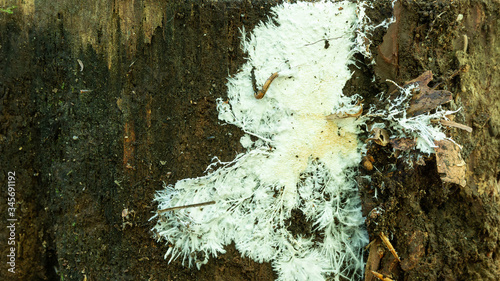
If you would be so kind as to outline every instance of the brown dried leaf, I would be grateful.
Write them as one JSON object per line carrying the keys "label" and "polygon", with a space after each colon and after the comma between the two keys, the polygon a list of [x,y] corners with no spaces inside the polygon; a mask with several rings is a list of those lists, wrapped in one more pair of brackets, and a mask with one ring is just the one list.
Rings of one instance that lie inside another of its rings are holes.
{"label": "brown dried leaf", "polygon": [[460,147],[452,141],[448,140],[443,140],[439,141],[434,141],[437,146],[435,149],[437,166],[438,173],[442,175],[441,177],[442,181],[447,182],[455,183],[461,185],[463,188],[466,184],[465,176],[466,168],[465,163],[461,156],[460,151]]}
{"label": "brown dried leaf", "polygon": [[430,111],[438,106],[451,101],[452,97],[451,92],[444,90],[435,90],[427,86],[429,82],[433,79],[433,75],[430,70],[425,72],[417,78],[407,82],[404,85],[405,87],[411,84],[417,84],[418,88],[414,90],[414,94],[410,102],[410,106],[407,110],[407,114],[411,117],[412,116],[419,115]]}
{"label": "brown dried leaf", "polygon": [[412,233],[410,237],[409,237],[407,250],[408,252],[408,258],[404,259],[401,263],[401,268],[405,271],[411,270],[416,267],[419,263],[421,259],[425,254],[425,246],[427,243],[428,237],[428,233],[418,230]]}
{"label": "brown dried leaf", "polygon": [[374,132],[374,137],[367,139],[367,141],[372,140],[376,143],[382,146],[386,146],[389,142],[389,136],[386,130],[385,129],[377,128],[373,128],[372,131],[373,134]]}

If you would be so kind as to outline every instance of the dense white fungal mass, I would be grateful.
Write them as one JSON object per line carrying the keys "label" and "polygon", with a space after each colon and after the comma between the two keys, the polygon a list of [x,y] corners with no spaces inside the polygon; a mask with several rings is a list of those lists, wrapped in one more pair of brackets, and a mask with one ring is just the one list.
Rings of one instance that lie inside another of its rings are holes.
{"label": "dense white fungal mass", "polygon": [[[248,38],[243,37],[243,49],[248,55],[248,61],[228,83],[228,104],[218,100],[219,119],[239,127],[247,133],[240,141],[248,150],[229,163],[219,163],[218,168],[199,178],[185,179],[158,192],[155,199],[160,209],[216,200],[214,205],[182,209],[160,214],[153,230],[160,239],[172,245],[166,254],[171,260],[180,257],[191,265],[199,266],[207,262],[209,257],[224,253],[224,245],[234,242],[241,254],[260,262],[271,262],[279,276],[279,280],[323,280],[329,276],[336,280],[360,280],[363,270],[362,249],[368,242],[354,178],[363,148],[357,137],[361,121],[354,118],[327,120],[327,115],[358,112],[357,97],[345,97],[341,91],[351,75],[348,66],[353,63],[353,55],[361,47],[356,45],[356,32],[362,24],[356,13],[357,5],[346,1],[335,3],[328,2],[285,4],[273,8],[273,18],[257,26]],[[303,234],[291,233],[292,209],[301,214],[312,226],[312,233]],[[252,69],[257,86],[261,87],[273,72],[279,75],[271,84],[264,98],[259,100],[255,98],[252,83]]]}

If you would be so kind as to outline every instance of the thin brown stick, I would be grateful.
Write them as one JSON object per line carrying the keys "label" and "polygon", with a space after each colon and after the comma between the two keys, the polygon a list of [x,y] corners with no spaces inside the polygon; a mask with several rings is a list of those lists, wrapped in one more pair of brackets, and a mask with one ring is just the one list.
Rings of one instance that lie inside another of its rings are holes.
{"label": "thin brown stick", "polygon": [[373,271],[370,272],[379,279],[383,281],[392,281],[394,280],[388,277],[385,277],[385,276],[377,272]]}
{"label": "thin brown stick", "polygon": [[187,208],[203,206],[207,205],[211,205],[217,203],[214,201],[208,201],[208,202],[193,204],[180,206],[172,207],[160,210],[157,211],[158,215],[159,214],[170,211]]}
{"label": "thin brown stick", "polygon": [[453,127],[464,130],[470,133],[471,133],[473,129],[470,127],[453,121],[447,120],[439,120],[439,122],[443,125],[450,127]]}
{"label": "thin brown stick", "polygon": [[267,91],[270,85],[275,78],[278,77],[278,73],[276,72],[271,75],[264,84],[261,90],[260,90],[256,93],[254,95],[256,99],[262,99]]}

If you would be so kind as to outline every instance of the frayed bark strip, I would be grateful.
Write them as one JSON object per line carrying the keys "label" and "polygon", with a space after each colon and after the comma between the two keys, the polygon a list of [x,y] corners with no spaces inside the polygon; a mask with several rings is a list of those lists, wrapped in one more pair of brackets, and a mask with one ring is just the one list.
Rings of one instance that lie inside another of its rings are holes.
{"label": "frayed bark strip", "polygon": [[470,133],[471,133],[473,129],[470,127],[453,121],[447,120],[439,120],[440,123],[445,126],[452,127],[464,130]]}

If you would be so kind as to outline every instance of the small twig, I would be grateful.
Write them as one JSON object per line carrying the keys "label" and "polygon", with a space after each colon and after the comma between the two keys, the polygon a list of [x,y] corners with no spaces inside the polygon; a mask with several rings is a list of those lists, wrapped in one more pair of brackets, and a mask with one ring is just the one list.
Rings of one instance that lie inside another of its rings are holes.
{"label": "small twig", "polygon": [[471,133],[473,129],[470,127],[453,121],[447,120],[431,120],[431,122],[436,123],[438,122],[445,126],[452,127],[464,130],[470,133]]}
{"label": "small twig", "polygon": [[217,203],[214,201],[208,201],[208,202],[193,204],[186,205],[173,207],[167,208],[166,209],[158,210],[157,213],[159,214],[170,211],[187,208],[203,206],[207,205],[211,205]]}
{"label": "small twig", "polygon": [[370,272],[379,279],[383,281],[393,281],[393,279],[386,277],[383,275],[377,272],[373,271]]}
{"label": "small twig", "polygon": [[273,143],[274,142],[270,139],[268,139],[264,137],[258,135],[254,133],[252,133],[248,131],[245,129],[242,130],[247,134],[254,136],[265,141],[269,143]]}
{"label": "small twig", "polygon": [[381,231],[379,235],[382,241],[393,255],[400,263],[401,261],[394,248],[387,237],[386,238],[385,234],[382,232]]}
{"label": "small twig", "polygon": [[262,87],[263,88],[255,93],[254,94],[255,98],[258,99],[262,99],[270,86],[270,85],[275,78],[278,77],[278,73],[276,72],[269,77]]}

